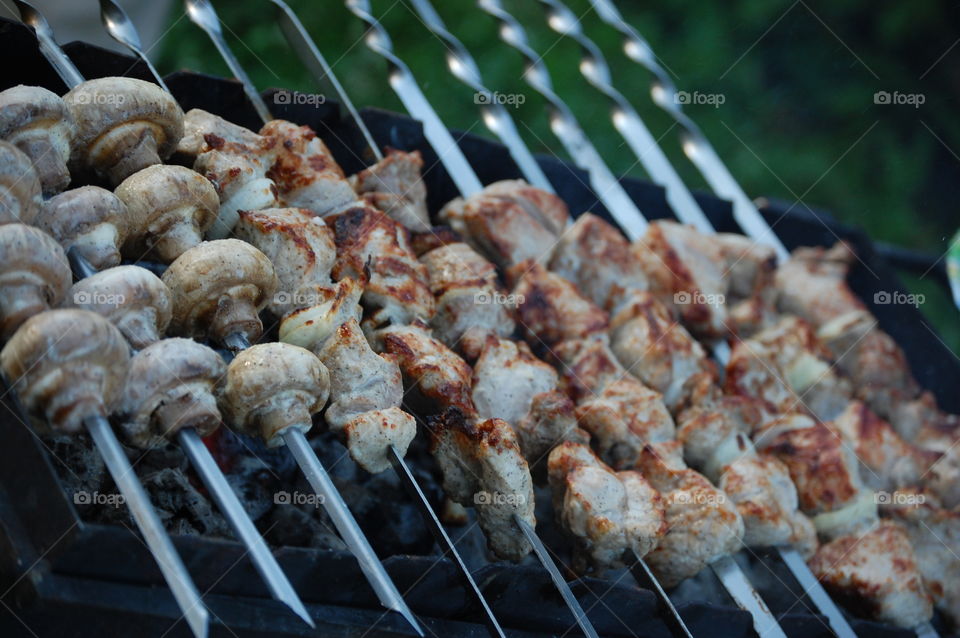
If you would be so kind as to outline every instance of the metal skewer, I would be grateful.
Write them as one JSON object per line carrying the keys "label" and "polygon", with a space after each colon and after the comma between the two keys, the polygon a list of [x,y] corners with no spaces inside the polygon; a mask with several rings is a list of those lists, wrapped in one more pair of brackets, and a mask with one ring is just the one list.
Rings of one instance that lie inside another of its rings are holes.
{"label": "metal skewer", "polygon": [[[507,147],[527,181],[538,188],[555,194],[555,190],[540,168],[526,144],[519,135],[511,117],[503,106],[488,99],[480,104],[484,121],[488,127]],[[429,0],[412,0],[415,9],[428,29],[446,44],[446,55],[448,70],[453,75],[478,93],[492,94],[484,85],[478,66],[467,48],[449,31]],[[665,612],[668,624],[675,635],[691,637],[690,632],[666,593],[642,558],[631,550],[627,562],[633,564],[632,571],[640,584],[650,590],[657,596],[659,605]]]}
{"label": "metal skewer", "polygon": [[[193,428],[184,428],[178,431],[178,442],[240,541],[242,542],[254,565],[273,597],[287,606],[311,627],[316,627],[307,610],[248,515],[211,454]],[[68,260],[75,275],[82,278],[94,275],[97,271],[78,251],[74,246],[67,251]]]}
{"label": "metal skewer", "polygon": [[[371,14],[368,0],[346,0],[346,7],[367,24],[368,30],[364,39],[369,48],[386,59],[390,66],[390,82],[396,93],[412,116],[424,122],[424,134],[464,197],[482,191],[482,185],[474,170],[419,87],[411,71],[393,52],[391,39],[382,24]],[[585,635],[592,637],[597,635],[587,615],[577,600],[546,547],[532,528],[516,515],[513,521],[531,544],[538,559],[550,575],[553,582]]]}
{"label": "metal skewer", "polygon": [[[547,10],[548,24],[555,32],[572,38],[581,46],[582,58],[579,67],[586,80],[613,103],[612,119],[615,126],[654,180],[665,186],[668,201],[679,219],[705,233],[712,234],[716,231],[653,137],[632,105],[613,85],[609,67],[599,47],[584,32],[577,16],[560,0],[540,0]],[[782,546],[777,548],[782,559],[817,607],[827,618],[838,638],[855,638],[855,634],[836,604],[825,591],[797,551],[790,547]],[[725,365],[729,359],[729,348],[714,348],[714,353],[720,364]]]}
{"label": "metal skewer", "polygon": [[[402,597],[341,496],[327,474],[303,433],[294,429],[288,429],[283,435],[284,441],[293,453],[298,464],[310,483],[322,498],[324,507],[344,541],[357,560],[382,605],[402,615],[421,637],[424,633],[411,610]],[[263,122],[267,123],[273,119],[266,104],[222,37],[219,17],[208,0],[184,0],[189,18],[208,34],[231,71],[241,81],[246,94],[253,104]],[[224,341],[233,350],[247,349],[250,345],[242,335],[231,335]]]}
{"label": "metal skewer", "polygon": [[[198,638],[207,638],[209,626],[209,614],[191,577],[152,505],[149,498],[107,420],[102,417],[92,417],[84,420],[84,424],[119,490],[122,494],[147,546],[161,571],[192,633]],[[83,77],[56,42],[51,28],[45,18],[30,4],[21,0],[15,0],[23,22],[33,28],[40,44],[41,52],[69,88],[84,82]]]}
{"label": "metal skewer", "polygon": [[100,0],[101,20],[107,31],[115,40],[126,47],[145,63],[151,73],[163,90],[170,94],[169,89],[161,76],[143,50],[138,32],[124,10],[113,0]]}

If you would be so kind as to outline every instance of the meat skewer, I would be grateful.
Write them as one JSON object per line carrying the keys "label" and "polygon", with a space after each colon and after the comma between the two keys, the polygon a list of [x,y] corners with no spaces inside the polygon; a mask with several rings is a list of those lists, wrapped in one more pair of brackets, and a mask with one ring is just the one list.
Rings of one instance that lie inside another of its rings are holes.
{"label": "meat skewer", "polygon": [[[128,507],[194,635],[198,638],[206,638],[210,616],[191,578],[149,500],[107,419],[108,414],[120,398],[130,359],[128,347],[122,335],[109,321],[90,311],[70,309],[42,312],[28,320],[0,352],[3,373],[31,415],[58,430],[76,432],[83,428],[89,432],[116,484],[126,500]],[[58,383],[52,394],[48,381],[59,375],[71,381],[67,388]]]}

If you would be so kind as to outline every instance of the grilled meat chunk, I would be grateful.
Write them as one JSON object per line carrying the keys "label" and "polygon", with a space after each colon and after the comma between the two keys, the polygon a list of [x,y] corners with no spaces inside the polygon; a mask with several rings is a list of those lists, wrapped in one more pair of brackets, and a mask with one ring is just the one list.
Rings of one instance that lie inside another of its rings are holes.
{"label": "grilled meat chunk", "polygon": [[330,404],[325,413],[325,418],[330,428],[342,434],[353,459],[362,467],[373,473],[381,472],[390,467],[388,448],[394,445],[402,457],[416,433],[416,423],[413,417],[400,409],[403,396],[403,385],[400,371],[394,360],[373,352],[356,321],[350,320],[340,326],[319,352],[319,357],[330,373]]}
{"label": "grilled meat chunk", "polygon": [[260,135],[272,141],[277,157],[266,174],[276,185],[284,206],[307,209],[320,216],[334,214],[354,204],[358,197],[341,169],[324,143],[310,127],[297,125],[283,120],[273,120],[264,125],[260,131]]}
{"label": "grilled meat chunk", "polygon": [[349,178],[350,184],[361,198],[413,232],[430,231],[430,221],[426,203],[427,192],[421,176],[423,160],[418,150],[410,153],[394,149],[387,148],[385,157],[374,165],[369,167]]}
{"label": "grilled meat chunk", "polygon": [[912,628],[932,617],[932,605],[918,569],[917,560],[903,526],[891,521],[882,521],[865,533],[845,535],[822,546],[809,562],[811,570],[829,592],[840,601],[872,618],[901,627]]}
{"label": "grilled meat chunk", "polygon": [[[606,568],[622,566],[625,550],[632,550],[636,556],[643,557],[653,549],[668,529],[661,497],[638,471],[614,472],[592,453],[587,445],[581,443],[565,442],[554,448],[549,457],[548,469],[557,518],[568,535],[572,536],[583,556],[590,565],[600,571]],[[581,572],[586,565],[579,565]]]}
{"label": "grilled meat chunk", "polygon": [[495,266],[480,255],[466,243],[458,242],[441,246],[421,255],[420,260],[426,267],[429,276],[431,292],[436,296],[436,313],[431,321],[436,336],[446,345],[463,353],[468,360],[476,360],[488,337],[508,337],[513,334],[515,326],[507,300],[498,283]]}
{"label": "grilled meat chunk", "polygon": [[486,536],[489,548],[500,558],[519,561],[533,549],[516,527],[515,516],[535,527],[533,485],[528,466],[520,450],[516,435],[510,425],[499,419],[490,419],[478,422],[453,407],[427,421],[432,437],[432,452],[443,474],[443,487],[448,496],[461,505],[475,507],[480,525]]}
{"label": "grilled meat chunk", "polygon": [[408,231],[384,214],[368,205],[357,205],[327,220],[334,232],[338,255],[333,271],[334,278],[338,280],[348,277],[365,282],[362,302],[370,314],[369,321],[374,328],[390,323],[399,324],[408,323],[419,317],[428,321],[435,312],[434,298],[429,289],[427,271],[410,248]]}

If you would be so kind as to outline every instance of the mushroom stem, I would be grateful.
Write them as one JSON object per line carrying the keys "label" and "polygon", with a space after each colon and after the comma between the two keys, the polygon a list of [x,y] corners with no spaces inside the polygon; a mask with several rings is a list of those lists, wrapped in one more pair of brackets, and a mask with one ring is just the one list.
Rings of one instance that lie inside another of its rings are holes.
{"label": "mushroom stem", "polygon": [[128,313],[115,320],[116,325],[134,348],[141,349],[160,340],[162,336],[158,329],[156,311],[146,313]]}
{"label": "mushroom stem", "polygon": [[[203,235],[197,227],[185,221],[185,215],[172,218],[177,220],[169,226],[157,237],[153,246],[155,252],[163,262],[170,263],[187,250],[203,242]],[[172,215],[179,215],[175,211]]]}
{"label": "mushroom stem", "polygon": [[0,331],[4,339],[8,339],[25,320],[48,309],[48,301],[44,292],[45,284],[41,282],[23,282],[19,285],[9,285],[3,286],[3,293],[0,297]]}
{"label": "mushroom stem", "polygon": [[219,343],[224,343],[227,338],[236,335],[242,335],[251,343],[256,341],[262,335],[262,325],[259,319],[257,306],[253,303],[252,298],[256,295],[233,294],[224,294],[218,299],[217,308],[210,324],[209,333],[213,339]]}
{"label": "mushroom stem", "polygon": [[[155,135],[162,135],[161,130],[152,131],[144,126],[145,122],[132,122],[118,126],[103,135],[90,154],[100,166],[104,167],[104,171],[113,184],[119,184],[127,177],[146,167],[161,163]],[[115,152],[118,148],[124,148],[122,155]]]}
{"label": "mushroom stem", "polygon": [[200,436],[206,436],[218,428],[220,423],[220,414],[218,410],[215,397],[203,387],[194,392],[185,391],[173,400],[165,403],[158,408],[155,414],[156,423],[166,429],[162,434],[165,438],[172,438],[180,429],[191,428],[195,429]]}
{"label": "mushroom stem", "polygon": [[289,392],[279,396],[260,411],[256,416],[255,422],[259,425],[262,437],[269,447],[274,447],[282,444],[282,436],[287,429],[293,427],[306,434],[312,427],[312,420],[308,408],[312,402],[312,398],[305,399],[297,396],[297,393]]}
{"label": "mushroom stem", "polygon": [[70,182],[70,174],[62,155],[53,143],[45,130],[38,128],[34,134],[23,133],[16,143],[17,147],[33,160],[33,164],[43,187],[44,195],[51,196],[66,189]]}

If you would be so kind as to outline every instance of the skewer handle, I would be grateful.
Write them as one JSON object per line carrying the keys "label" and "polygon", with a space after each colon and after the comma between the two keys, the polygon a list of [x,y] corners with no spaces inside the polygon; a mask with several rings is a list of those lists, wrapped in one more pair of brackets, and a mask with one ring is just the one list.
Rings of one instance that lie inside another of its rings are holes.
{"label": "skewer handle", "polygon": [[374,589],[380,601],[385,607],[401,614],[422,637],[424,635],[420,625],[391,580],[329,476],[303,433],[295,428],[287,428],[281,436],[310,484],[323,501],[323,505],[343,540],[356,558],[362,570]]}
{"label": "skewer handle", "polygon": [[247,550],[254,565],[274,597],[286,605],[314,629],[315,625],[302,602],[235,494],[210,453],[194,429],[185,427],[177,433],[178,441],[218,506]]}
{"label": "skewer handle", "polygon": [[204,606],[199,593],[146,494],[106,418],[100,417],[91,417],[83,421],[87,429],[125,501],[185,618],[196,638],[206,638],[209,624],[209,613]]}

